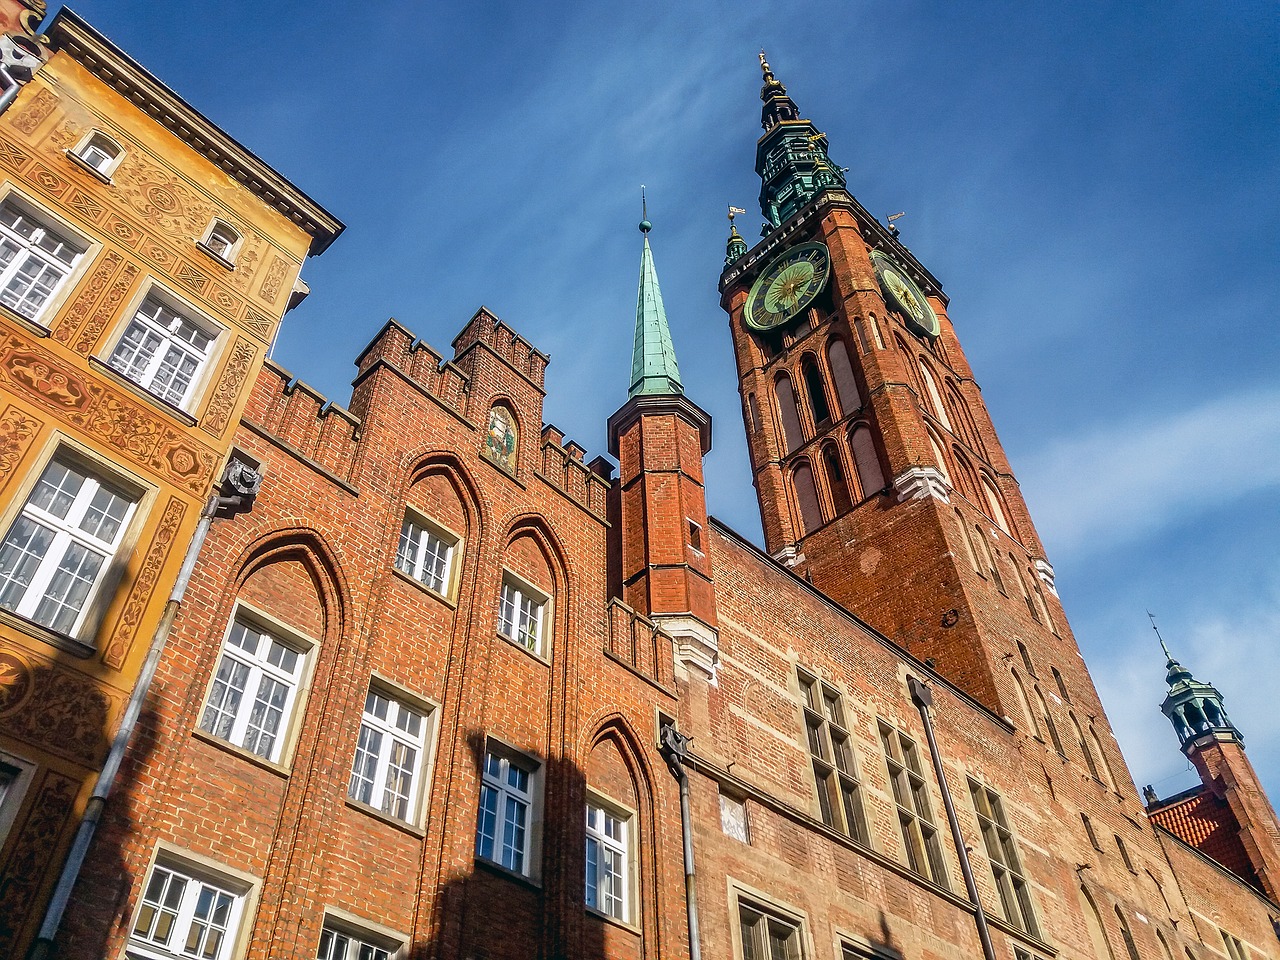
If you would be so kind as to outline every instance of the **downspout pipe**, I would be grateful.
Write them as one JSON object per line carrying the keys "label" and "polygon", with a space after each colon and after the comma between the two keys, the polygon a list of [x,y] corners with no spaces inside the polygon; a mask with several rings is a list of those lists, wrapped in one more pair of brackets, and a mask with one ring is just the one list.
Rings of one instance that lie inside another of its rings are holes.
{"label": "downspout pipe", "polygon": [[97,828],[137,724],[201,549],[216,516],[227,518],[250,509],[261,484],[261,475],[242,461],[234,458],[225,469],[220,493],[210,497],[201,512],[199,521],[168,599],[109,751],[87,804],[36,938],[27,954],[28,960],[46,960],[53,956],[54,941],[74,887],[89,851]]}
{"label": "downspout pipe", "polygon": [[966,845],[961,830],[954,804],[944,772],[931,717],[932,691],[921,681],[913,676],[908,676],[907,683],[912,700],[920,714],[923,725],[935,775],[939,786],[953,841],[959,861],[968,897],[974,909],[975,924],[985,960],[997,960],[985,912],[980,899]]}
{"label": "downspout pipe", "polygon": [[693,847],[689,792],[689,779],[686,767],[689,738],[681,734],[671,724],[666,724],[660,730],[660,749],[670,771],[679,784],[687,915],[689,938],[690,960],[701,960]]}

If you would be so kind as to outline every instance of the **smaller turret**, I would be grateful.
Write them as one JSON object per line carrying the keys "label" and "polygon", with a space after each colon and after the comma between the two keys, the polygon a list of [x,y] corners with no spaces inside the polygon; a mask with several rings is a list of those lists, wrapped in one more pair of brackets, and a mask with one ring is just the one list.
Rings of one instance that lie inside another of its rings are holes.
{"label": "smaller turret", "polygon": [[746,212],[742,209],[730,205],[728,215],[731,229],[726,245],[725,267],[730,266],[748,252],[748,245],[738,232],[734,220],[736,214]]}
{"label": "smaller turret", "polygon": [[1220,739],[1231,740],[1243,745],[1243,737],[1227,716],[1221,693],[1210,684],[1197,681],[1189,670],[1174,659],[1161,639],[1161,645],[1166,657],[1166,679],[1169,689],[1160,709],[1173,724],[1184,752],[1188,751],[1199,738],[1211,734]]}

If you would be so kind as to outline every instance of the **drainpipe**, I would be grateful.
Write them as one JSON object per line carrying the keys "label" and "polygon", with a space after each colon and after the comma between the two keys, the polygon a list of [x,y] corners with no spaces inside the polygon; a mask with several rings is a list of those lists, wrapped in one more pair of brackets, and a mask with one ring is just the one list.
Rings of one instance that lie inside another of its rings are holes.
{"label": "drainpipe", "polygon": [[700,939],[699,933],[689,793],[689,780],[685,764],[687,760],[689,738],[681,734],[672,725],[666,724],[660,730],[660,749],[669,769],[679,784],[687,913],[687,923],[689,932],[690,960],[701,960]]}
{"label": "drainpipe", "polygon": [[216,515],[227,518],[250,509],[262,482],[262,474],[239,459],[231,459],[224,472],[219,494],[210,497],[200,514],[200,519],[171,592],[102,769],[99,774],[46,912],[39,932],[28,953],[28,960],[46,960],[52,956],[54,941],[73,889],[90,847],[148,694],[199,554]]}
{"label": "drainpipe", "polygon": [[924,683],[913,676],[908,676],[907,683],[911,697],[921,716],[936,778],[939,785],[953,841],[959,860],[969,900],[975,909],[975,924],[985,960],[997,960],[990,934],[984,909],[980,900],[968,854],[937,746],[930,711],[932,700],[932,692]]}

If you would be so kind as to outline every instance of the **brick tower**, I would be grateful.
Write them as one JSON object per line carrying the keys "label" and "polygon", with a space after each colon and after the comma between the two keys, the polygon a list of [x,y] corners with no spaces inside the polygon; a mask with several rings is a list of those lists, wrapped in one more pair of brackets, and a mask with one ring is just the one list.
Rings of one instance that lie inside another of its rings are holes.
{"label": "brick tower", "polygon": [[707,521],[702,459],[711,446],[711,418],[684,395],[648,237],[652,224],[646,218],[638,225],[644,237],[640,272],[631,382],[627,402],[608,419],[609,452],[619,460],[620,470],[610,517],[620,531],[612,590],[635,610],[651,617],[678,641],[677,663],[713,675],[717,655],[715,599],[705,541]]}
{"label": "brick tower", "polygon": [[1275,900],[1280,896],[1280,823],[1244,750],[1244,738],[1226,714],[1222,696],[1213,685],[1196,680],[1190,671],[1171,656],[1161,640],[1166,657],[1168,692],[1160,708],[1173,725],[1182,749],[1201,777],[1202,785],[1161,801],[1147,788],[1148,811],[1150,818],[1224,865]]}
{"label": "brick tower", "polygon": [[[918,657],[934,661],[937,669],[989,708],[1026,721],[1062,755],[1064,738],[1090,744],[1098,779],[1108,779],[1106,754],[1119,757],[1108,731],[1095,738],[1091,720],[1106,723],[1059,606],[1049,565],[952,324],[940,283],[898,239],[896,228],[881,225],[847,192],[843,172],[828,157],[827,137],[801,114],[762,56],[762,135],[756,151],[764,238],[752,248],[732,229],[720,285],[736,356],[751,460],[768,552]],[[1072,708],[1073,696],[1090,702],[1089,709]]]}

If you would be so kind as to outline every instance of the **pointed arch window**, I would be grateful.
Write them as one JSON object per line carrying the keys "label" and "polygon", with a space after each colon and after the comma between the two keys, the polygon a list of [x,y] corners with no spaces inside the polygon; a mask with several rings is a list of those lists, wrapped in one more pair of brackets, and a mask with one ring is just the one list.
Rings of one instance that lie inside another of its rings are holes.
{"label": "pointed arch window", "polygon": [[822,449],[822,460],[835,511],[838,516],[852,509],[852,501],[838,449],[835,443],[826,443]]}
{"label": "pointed arch window", "polygon": [[1002,506],[1001,498],[989,476],[983,473],[980,479],[981,487],[989,508],[991,518],[1004,533],[1010,534],[1010,527]]}
{"label": "pointed arch window", "polygon": [[863,496],[867,497],[883,489],[886,485],[874,439],[870,427],[865,424],[860,424],[852,431],[850,442],[856,471]]}
{"label": "pointed arch window", "polygon": [[837,337],[828,344],[828,357],[839,403],[842,413],[847,414],[862,407],[862,401],[845,342]]}
{"label": "pointed arch window", "polygon": [[952,483],[950,473],[947,467],[942,445],[932,429],[927,429],[930,443],[936,464],[945,482],[949,485]]}
{"label": "pointed arch window", "polygon": [[801,446],[803,442],[803,437],[793,384],[788,374],[780,374],[775,382],[775,392],[783,431],[785,452],[789,452]]}
{"label": "pointed arch window", "polygon": [[870,327],[876,350],[884,350],[884,344],[880,329],[876,318],[874,314],[868,314],[868,323]]}
{"label": "pointed arch window", "polygon": [[1116,781],[1106,754],[1097,736],[1092,721],[1088,727],[1088,736],[1095,749],[1102,781],[1114,791],[1116,787]]}
{"label": "pointed arch window", "polygon": [[792,471],[792,482],[805,534],[822,525],[822,515],[812,470],[807,461],[801,461]]}
{"label": "pointed arch window", "polygon": [[1030,703],[1024,683],[1016,670],[1011,670],[1011,673],[1020,704],[1028,724],[1028,728],[1037,739],[1043,738]]}
{"label": "pointed arch window", "polygon": [[1033,689],[1035,700],[1045,727],[1046,727],[1054,748],[1059,755],[1066,756],[1063,746],[1044,697],[1037,684]]}
{"label": "pointed arch window", "polygon": [[1118,904],[1114,906],[1114,911],[1118,921],[1122,937],[1129,959],[1130,960],[1141,960],[1131,931],[1121,907]]}
{"label": "pointed arch window", "polygon": [[1059,693],[1064,702],[1068,703],[1072,702],[1067,690],[1064,679],[1059,671],[1056,667],[1051,667],[1051,672],[1059,691]]}
{"label": "pointed arch window", "polygon": [[1035,603],[1029,591],[1016,557],[1011,552],[1008,557],[1024,602],[1032,618],[1038,622],[1041,620]]}
{"label": "pointed arch window", "polygon": [[801,372],[813,416],[815,426],[820,429],[830,424],[832,420],[831,408],[827,397],[822,375],[815,358],[811,355],[806,355],[801,362]]}
{"label": "pointed arch window", "polygon": [[963,543],[970,562],[974,571],[981,575],[983,571],[980,565],[970,532],[969,527],[958,508],[955,508],[955,515],[963,535]]}
{"label": "pointed arch window", "polygon": [[919,361],[919,367],[923,383],[932,408],[937,419],[949,430],[955,432],[935,380],[927,365],[923,361]]}
{"label": "pointed arch window", "polygon": [[1098,767],[1082,729],[1072,711],[1068,711],[1068,716],[1080,750],[1091,775],[1094,779],[1102,782]]}
{"label": "pointed arch window", "polygon": [[1100,913],[1092,897],[1083,885],[1079,889],[1079,894],[1084,916],[1093,946],[1093,951],[1097,960],[1116,960],[1115,955],[1106,937]]}
{"label": "pointed arch window", "polygon": [[976,543],[986,565],[988,574],[997,588],[1002,594],[1006,593],[1005,587],[997,566],[992,552],[986,541],[986,537],[981,527],[976,524],[974,530],[977,534]]}

